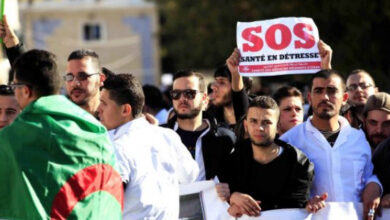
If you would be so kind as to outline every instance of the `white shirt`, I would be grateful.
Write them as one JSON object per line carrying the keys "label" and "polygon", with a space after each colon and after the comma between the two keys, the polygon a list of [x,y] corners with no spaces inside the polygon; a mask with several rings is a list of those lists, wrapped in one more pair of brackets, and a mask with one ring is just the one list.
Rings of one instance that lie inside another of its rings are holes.
{"label": "white shirt", "polygon": [[314,164],[315,170],[315,174],[311,192],[312,196],[321,194],[327,192],[329,196],[327,201],[333,202],[361,202],[361,195],[366,185],[370,182],[375,182],[380,185],[379,181],[373,173],[373,165],[371,161],[371,150],[363,132],[351,127],[345,118],[339,116],[340,132],[333,147],[332,148],[322,133],[311,124],[311,117],[305,122],[291,129],[279,138],[285,141],[303,151]]}
{"label": "white shirt", "polygon": [[178,219],[179,211],[179,183],[189,183],[194,181],[198,175],[199,168],[186,148],[182,143],[179,136],[172,130],[151,125],[142,117],[131,121],[122,125],[116,129],[109,132],[114,145],[123,182],[127,183],[126,189],[124,195],[124,210],[123,219]]}

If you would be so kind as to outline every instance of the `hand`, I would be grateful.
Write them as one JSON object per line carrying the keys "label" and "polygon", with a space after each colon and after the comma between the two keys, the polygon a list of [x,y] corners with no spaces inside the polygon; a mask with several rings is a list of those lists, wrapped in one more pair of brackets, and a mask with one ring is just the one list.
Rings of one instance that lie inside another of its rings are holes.
{"label": "hand", "polygon": [[228,212],[231,216],[235,218],[239,218],[242,217],[243,213],[244,214],[240,208],[236,205],[232,205],[228,208]]}
{"label": "hand", "polygon": [[153,116],[153,115],[148,113],[144,113],[145,118],[150,124],[158,126],[159,124],[159,123],[158,119]]}
{"label": "hand", "polygon": [[319,40],[318,45],[319,52],[321,59],[321,69],[330,69],[332,68],[331,64],[332,54],[332,50],[330,46],[325,43],[321,40]]}
{"label": "hand", "polygon": [[2,38],[4,43],[7,48],[10,48],[15,46],[19,44],[19,40],[15,33],[13,31],[9,26],[6,15],[3,16],[3,21],[0,21],[0,38]]}
{"label": "hand", "polygon": [[230,192],[229,185],[226,183],[220,183],[216,184],[216,190],[219,198],[223,201],[229,201],[230,196]]}
{"label": "hand", "polygon": [[[365,220],[374,220],[376,215],[381,216],[381,210],[378,208],[380,203],[381,190],[380,186],[377,183],[371,182],[366,185],[362,195],[363,207],[363,215]],[[369,210],[371,209],[375,210],[374,211],[374,215],[372,216],[368,216]]]}
{"label": "hand", "polygon": [[384,208],[390,208],[390,194],[387,194],[383,196],[381,200],[381,207]]}
{"label": "hand", "polygon": [[311,213],[315,213],[321,209],[325,207],[325,201],[328,197],[328,195],[326,192],[319,196],[318,195],[314,197],[307,202],[306,207],[307,212]]}
{"label": "hand", "polygon": [[231,195],[230,200],[230,204],[238,206],[243,212],[245,214],[249,216],[259,216],[260,214],[261,209],[259,205],[261,203],[260,201],[256,201],[250,196],[246,194],[244,194],[237,192],[235,192]]}

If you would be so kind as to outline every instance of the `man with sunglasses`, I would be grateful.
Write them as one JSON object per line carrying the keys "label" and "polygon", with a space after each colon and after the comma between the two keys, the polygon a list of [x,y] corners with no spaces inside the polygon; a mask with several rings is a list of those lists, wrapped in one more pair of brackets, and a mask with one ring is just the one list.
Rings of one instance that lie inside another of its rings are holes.
{"label": "man with sunglasses", "polygon": [[14,95],[14,93],[9,85],[0,85],[0,130],[11,123],[16,118],[20,111],[20,107],[19,107]]}
{"label": "man with sunglasses", "polygon": [[[207,98],[206,85],[204,77],[201,73],[199,73],[188,70],[176,72],[173,79],[173,87],[171,93],[172,102],[175,115],[165,126],[172,128],[178,133],[182,141],[199,165],[200,171],[197,181],[205,180],[209,180],[215,177],[222,161],[228,156],[232,149],[235,141],[234,133],[228,129],[217,126],[216,119],[202,111],[207,103]],[[220,184],[218,192],[221,198],[227,198],[230,194],[227,185]]]}
{"label": "man with sunglasses", "polygon": [[[375,83],[371,75],[367,71],[360,69],[356,69],[351,72],[348,77],[346,83],[346,88],[348,95],[348,104],[352,110],[344,113],[345,116],[351,124],[355,125],[355,128],[360,128],[363,122],[364,118],[363,114],[363,110],[368,98],[372,95],[378,92],[378,88],[375,85]],[[358,123],[351,123],[356,121]]]}
{"label": "man with sunglasses", "polygon": [[324,202],[326,198],[331,202],[363,202],[363,216],[367,219],[372,220],[378,208],[382,189],[379,180],[373,173],[373,166],[371,160],[371,150],[363,132],[351,127],[346,119],[339,115],[340,107],[348,100],[348,95],[345,91],[345,85],[342,77],[335,70],[321,70],[312,77],[308,99],[313,110],[313,116],[303,123],[294,127],[281,136],[280,139],[294,146],[303,151],[314,164],[315,170],[315,176],[311,190],[312,198],[307,204],[306,209],[310,212],[315,212],[324,207]]}

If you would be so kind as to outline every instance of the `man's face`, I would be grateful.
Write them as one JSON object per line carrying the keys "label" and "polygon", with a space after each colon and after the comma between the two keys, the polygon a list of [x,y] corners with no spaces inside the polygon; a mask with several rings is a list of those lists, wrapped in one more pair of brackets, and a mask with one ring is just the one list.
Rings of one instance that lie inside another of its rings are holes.
{"label": "man's face", "polygon": [[336,75],[331,75],[328,79],[320,78],[314,78],[312,87],[311,92],[308,94],[308,98],[313,109],[313,116],[321,119],[328,120],[332,118],[337,116],[341,107],[343,103],[345,103],[348,97],[348,94],[343,92],[342,84],[342,80]]}
{"label": "man's face", "polygon": [[4,127],[10,124],[16,118],[20,111],[20,109],[15,97],[16,96],[10,95],[0,95],[0,130]]}
{"label": "man's face", "polygon": [[303,106],[302,99],[299,97],[290,96],[292,97],[287,97],[281,100],[279,105],[280,113],[279,124],[278,124],[280,132],[283,133],[287,131],[296,125],[302,123],[304,115],[303,110]]}
{"label": "man's face", "polygon": [[247,117],[244,121],[244,127],[253,145],[260,147],[266,147],[270,146],[274,141],[276,134],[277,129],[278,115],[277,111],[269,109],[265,109],[257,107],[250,107],[248,110]]}
{"label": "man's face", "polygon": [[[191,119],[195,117],[200,114],[204,104],[207,97],[206,92],[199,92],[199,79],[195,76],[191,76],[189,77],[181,77],[175,80],[173,84],[172,94],[180,94],[179,97],[172,97],[172,101],[174,110],[178,118],[185,119]],[[190,94],[192,90],[192,96]]]}
{"label": "man's face", "polygon": [[100,96],[100,103],[98,109],[99,117],[100,121],[107,129],[108,130],[114,129],[125,123],[125,120],[122,114],[123,112],[123,107],[122,105],[118,105],[115,101],[110,98],[109,94],[109,90],[103,89]]}
{"label": "man's face", "polygon": [[212,102],[213,105],[218,106],[226,106],[231,104],[232,103],[231,94],[231,83],[227,77],[216,77],[214,82],[211,87],[213,91]]}
{"label": "man's face", "polygon": [[348,77],[346,85],[347,85],[347,91],[349,96],[348,101],[350,103],[356,106],[362,106],[366,104],[368,97],[372,95],[377,92],[377,88],[375,86],[374,88],[374,83],[370,77],[365,73],[363,72],[359,72]]}
{"label": "man's face", "polygon": [[[82,106],[88,104],[90,100],[98,94],[101,83],[100,78],[99,70],[97,66],[90,57],[86,57],[78,60],[72,60],[68,61],[67,66],[66,73],[74,76],[75,78],[71,81],[66,81],[66,87],[68,95],[73,102],[78,105]],[[85,75],[85,74],[90,75],[84,80],[78,79],[77,77]]]}
{"label": "man's face", "polygon": [[380,110],[372,110],[368,112],[367,113],[367,117],[365,118],[364,125],[365,130],[367,138],[370,142],[371,146],[375,148],[378,144],[388,137],[390,137],[390,113]]}

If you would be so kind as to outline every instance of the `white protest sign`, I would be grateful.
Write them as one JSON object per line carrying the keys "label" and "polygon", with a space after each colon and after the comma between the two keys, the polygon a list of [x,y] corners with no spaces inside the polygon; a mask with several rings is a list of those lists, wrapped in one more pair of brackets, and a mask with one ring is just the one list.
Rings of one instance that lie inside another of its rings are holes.
{"label": "white protest sign", "polygon": [[237,22],[237,46],[241,53],[241,57],[239,67],[239,71],[242,76],[267,76],[293,74],[316,73],[320,68],[320,63],[321,59],[319,53],[317,45],[319,38],[318,30],[314,22],[311,18],[302,18],[288,17],[262,21],[248,22]]}

